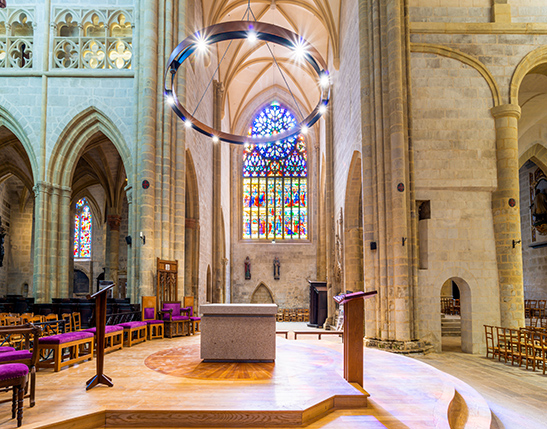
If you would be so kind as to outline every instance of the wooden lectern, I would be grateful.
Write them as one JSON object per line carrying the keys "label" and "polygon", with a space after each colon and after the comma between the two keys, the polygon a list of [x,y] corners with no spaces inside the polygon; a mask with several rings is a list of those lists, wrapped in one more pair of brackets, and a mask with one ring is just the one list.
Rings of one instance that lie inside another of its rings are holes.
{"label": "wooden lectern", "polygon": [[99,384],[104,384],[112,388],[113,384],[111,378],[103,374],[104,364],[105,335],[106,319],[106,312],[108,291],[112,289],[115,284],[111,283],[87,298],[89,299],[94,298],[96,303],[95,307],[96,331],[95,335],[97,347],[96,348],[96,362],[97,374],[89,380],[87,381],[86,390],[89,390]]}
{"label": "wooden lectern", "polygon": [[377,291],[359,292],[332,297],[340,304],[344,304],[344,378],[350,383],[358,383],[362,388],[363,384],[363,340],[364,334],[363,330],[364,324],[364,300],[377,294]]}

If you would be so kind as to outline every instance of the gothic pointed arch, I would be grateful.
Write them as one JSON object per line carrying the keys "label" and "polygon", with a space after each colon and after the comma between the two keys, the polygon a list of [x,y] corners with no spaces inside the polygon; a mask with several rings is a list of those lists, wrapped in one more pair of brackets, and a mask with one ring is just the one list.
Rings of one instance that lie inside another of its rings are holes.
{"label": "gothic pointed arch", "polygon": [[260,282],[257,286],[253,292],[251,299],[251,303],[257,303],[264,304],[275,303],[274,297],[272,292],[270,288],[264,283]]}
{"label": "gothic pointed arch", "polygon": [[30,173],[28,179],[33,182],[36,181],[39,176],[39,169],[35,153],[32,145],[28,136],[20,122],[6,109],[2,106],[0,106],[0,130],[3,126],[15,136],[22,146],[25,154],[20,154],[23,158],[27,157],[28,161]]}
{"label": "gothic pointed arch", "polygon": [[47,173],[47,181],[53,183],[63,186],[70,187],[76,166],[78,160],[83,153],[88,142],[98,133],[102,133],[116,148],[121,158],[126,171],[129,172],[133,171],[132,166],[131,155],[127,144],[123,136],[119,130],[109,118],[97,108],[91,106],[81,112],[73,118],[61,133],[53,150],[48,164]]}
{"label": "gothic pointed arch", "polygon": [[519,157],[519,168],[522,168],[527,161],[531,161],[541,168],[541,170],[547,175],[547,148],[541,143],[536,143],[525,152]]}

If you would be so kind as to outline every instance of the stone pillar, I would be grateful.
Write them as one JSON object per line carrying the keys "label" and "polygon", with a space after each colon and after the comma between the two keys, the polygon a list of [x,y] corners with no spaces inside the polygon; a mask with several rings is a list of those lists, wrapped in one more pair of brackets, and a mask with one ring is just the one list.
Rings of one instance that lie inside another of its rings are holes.
{"label": "stone pillar", "polygon": [[[327,318],[326,323],[331,325],[334,324],[334,318],[336,307],[333,297],[336,295],[335,264],[335,247],[334,196],[334,132],[332,108],[324,115],[325,121],[325,168],[326,172],[325,187],[325,235],[326,257],[327,305]],[[331,106],[334,104],[334,96],[332,88],[330,100]]]}
{"label": "stone pillar", "polygon": [[[225,253],[221,247],[224,240],[221,236],[223,229],[221,225],[221,146],[220,142],[213,142],[212,183],[212,262],[212,293],[212,297],[213,303],[224,303],[225,301],[222,278],[222,255]],[[224,83],[214,80],[213,128],[220,130],[222,125],[221,122],[223,108],[222,102],[224,91]]]}
{"label": "stone pillar", "polygon": [[105,280],[112,280],[115,284],[113,292],[113,298],[119,298],[118,272],[119,266],[119,232],[121,221],[121,216],[117,215],[107,215],[107,228],[106,241],[107,239],[106,247],[107,251],[105,261]]}
{"label": "stone pillar", "polygon": [[497,179],[498,187],[492,196],[492,204],[500,294],[501,326],[511,328],[517,328],[524,325],[523,277],[519,196],[518,122],[521,112],[520,106],[514,104],[507,104],[494,107],[491,111],[495,119],[497,164]]}
{"label": "stone pillar", "polygon": [[34,252],[33,285],[33,294],[37,303],[45,303],[50,302],[50,294],[48,280],[46,276],[48,265],[48,261],[47,257],[48,251],[47,234],[48,230],[48,218],[51,189],[46,183],[40,181],[33,188],[35,194],[34,235]]}
{"label": "stone pillar", "polygon": [[[411,295],[413,282],[411,249],[415,240],[410,220],[410,211],[413,204],[410,195],[410,151],[408,141],[408,95],[405,89],[407,81],[406,57],[409,53],[408,34],[402,0],[367,0],[359,3],[360,61],[362,113],[363,196],[365,252],[365,290],[378,290],[378,296],[366,304],[366,337],[405,342],[414,339],[411,317],[413,306]],[[375,242],[376,250],[370,249],[370,242]]]}
{"label": "stone pillar", "polygon": [[[155,210],[156,206],[155,195],[155,188],[161,184],[155,183],[156,173],[156,124],[157,120],[158,54],[158,2],[154,0],[143,0],[141,4],[140,61],[140,69],[138,87],[138,121],[136,177],[137,178],[136,197],[138,202],[137,206],[138,210],[135,234],[133,245],[138,247],[138,277],[136,283],[140,289],[140,295],[154,295],[154,283],[156,267],[155,242]],[[148,189],[142,186],[144,179],[150,183]],[[141,231],[146,239],[145,243],[140,237]]]}
{"label": "stone pillar", "polygon": [[140,297],[138,293],[135,264],[136,258],[136,252],[135,250],[139,240],[135,225],[133,199],[133,188],[130,184],[125,187],[126,196],[128,204],[128,234],[131,238],[131,245],[127,245],[127,295],[130,299],[132,303],[140,303]]}
{"label": "stone pillar", "polygon": [[[59,253],[57,263],[59,268],[58,272],[59,290],[59,297],[66,298],[71,296],[72,286],[70,279],[74,276],[70,274],[70,270],[73,269],[73,260],[70,264],[70,259],[73,259],[71,251],[73,248],[73,239],[74,221],[70,214],[71,195],[72,189],[63,186],[60,190],[59,203]],[[91,285],[92,279],[89,280]]]}

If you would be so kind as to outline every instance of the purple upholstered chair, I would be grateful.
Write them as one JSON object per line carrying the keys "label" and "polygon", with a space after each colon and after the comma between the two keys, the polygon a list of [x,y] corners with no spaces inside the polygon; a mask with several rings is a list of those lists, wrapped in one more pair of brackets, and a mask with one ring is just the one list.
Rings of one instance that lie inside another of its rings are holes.
{"label": "purple upholstered chair", "polygon": [[182,307],[180,302],[165,301],[160,312],[163,316],[163,321],[180,321],[189,320],[188,312],[186,308]]}
{"label": "purple upholstered chair", "polygon": [[163,301],[162,308],[159,312],[165,323],[165,335],[169,338],[176,336],[186,335],[190,333],[190,320],[186,310],[183,309],[180,302],[168,301]]}
{"label": "purple upholstered chair", "polygon": [[164,321],[162,320],[156,319],[156,304],[157,300],[155,296],[142,296],[142,321],[147,322],[148,326],[148,340],[157,339],[162,339],[164,336]]}
{"label": "purple upholstered chair", "polygon": [[27,384],[29,369],[27,365],[20,363],[13,363],[7,364],[0,365],[0,388],[13,387],[12,412],[12,419],[17,416],[17,427],[22,426],[23,410],[23,401],[25,388]]}

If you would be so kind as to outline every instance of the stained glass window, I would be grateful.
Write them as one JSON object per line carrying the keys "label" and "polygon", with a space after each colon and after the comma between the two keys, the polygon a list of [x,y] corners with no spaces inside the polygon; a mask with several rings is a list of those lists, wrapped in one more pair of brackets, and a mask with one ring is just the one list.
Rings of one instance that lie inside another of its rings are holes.
{"label": "stained glass window", "polygon": [[[299,136],[268,144],[246,146],[243,155],[243,239],[285,240],[290,239],[308,239],[307,190],[307,155],[304,136]],[[275,102],[256,115],[249,129],[249,136],[256,137],[277,134],[296,125],[297,121],[292,113],[286,108]]]}
{"label": "stained glass window", "polygon": [[90,209],[90,207],[85,197],[76,202],[76,211],[74,221],[74,258],[91,258],[91,252],[92,216]]}

